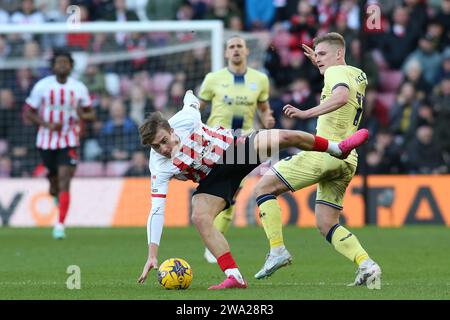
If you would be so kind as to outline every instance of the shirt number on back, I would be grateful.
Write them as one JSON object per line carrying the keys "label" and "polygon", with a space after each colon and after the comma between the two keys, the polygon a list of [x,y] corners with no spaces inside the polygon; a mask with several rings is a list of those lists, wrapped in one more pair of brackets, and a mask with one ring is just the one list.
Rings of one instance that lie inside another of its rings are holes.
{"label": "shirt number on back", "polygon": [[356,93],[356,97],[358,104],[358,108],[357,108],[355,117],[353,123],[354,126],[357,126],[359,123],[360,117],[362,113],[363,109],[364,99],[364,95],[363,95],[358,92]]}

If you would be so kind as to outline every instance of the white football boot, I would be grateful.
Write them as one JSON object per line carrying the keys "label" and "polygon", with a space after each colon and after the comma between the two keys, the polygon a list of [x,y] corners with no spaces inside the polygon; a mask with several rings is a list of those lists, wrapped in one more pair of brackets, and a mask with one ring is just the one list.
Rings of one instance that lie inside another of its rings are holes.
{"label": "white football boot", "polygon": [[362,262],[358,268],[356,272],[356,277],[354,282],[347,286],[357,286],[361,285],[366,284],[367,288],[372,290],[373,289],[377,289],[377,290],[381,289],[381,273],[382,275],[381,269],[378,264],[373,261],[373,260],[369,258]]}
{"label": "white football boot", "polygon": [[66,235],[65,234],[65,229],[63,224],[58,223],[54,225],[53,232],[52,234],[54,239],[59,240],[65,239]]}
{"label": "white football boot", "polygon": [[214,264],[217,263],[217,260],[214,255],[210,252],[208,248],[205,248],[204,257],[208,263]]}
{"label": "white football boot", "polygon": [[262,279],[270,276],[276,271],[280,268],[288,265],[291,264],[292,260],[292,256],[290,254],[287,250],[288,249],[283,249],[281,253],[279,254],[274,254],[270,253],[266,256],[266,260],[262,269],[257,273],[253,276],[257,279]]}

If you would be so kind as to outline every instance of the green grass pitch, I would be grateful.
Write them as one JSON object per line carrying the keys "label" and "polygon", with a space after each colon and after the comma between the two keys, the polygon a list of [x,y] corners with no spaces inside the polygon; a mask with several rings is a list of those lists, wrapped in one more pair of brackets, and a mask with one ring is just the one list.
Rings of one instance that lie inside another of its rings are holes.
{"label": "green grass pitch", "polygon": [[[223,280],[224,276],[217,265],[210,265],[203,258],[203,246],[195,228],[166,228],[163,233],[159,258],[159,263],[172,256],[186,259],[193,268],[194,280],[189,290],[171,291],[159,287],[155,270],[151,272],[145,284],[141,285],[136,282],[147,257],[146,234],[145,228],[68,228],[66,240],[56,241],[51,238],[51,228],[0,228],[0,299],[173,299],[178,300],[191,299],[247,299],[251,300],[280,299],[450,299],[450,229],[438,226],[411,226],[392,229],[371,227],[351,229],[358,237],[370,255],[379,263],[383,270],[382,289],[371,291],[364,287],[350,288],[345,285],[354,279],[355,265],[339,254],[319,234],[317,230],[293,227],[284,228],[285,241],[293,257],[293,265],[281,269],[270,278],[256,281],[253,276],[263,264],[268,247],[263,229],[258,227],[232,228],[227,235],[236,261],[249,283],[249,288],[245,290],[207,291],[208,287]],[[81,270],[81,290],[68,290],[65,284],[70,274],[66,273],[69,265],[78,265]]]}

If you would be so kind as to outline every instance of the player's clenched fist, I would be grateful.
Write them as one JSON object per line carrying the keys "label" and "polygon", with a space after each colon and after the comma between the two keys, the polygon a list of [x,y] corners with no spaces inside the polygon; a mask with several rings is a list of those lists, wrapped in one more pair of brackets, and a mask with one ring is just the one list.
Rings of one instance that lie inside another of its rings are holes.
{"label": "player's clenched fist", "polygon": [[290,118],[307,119],[308,117],[305,111],[303,111],[289,104],[288,104],[283,107],[283,109],[284,113]]}

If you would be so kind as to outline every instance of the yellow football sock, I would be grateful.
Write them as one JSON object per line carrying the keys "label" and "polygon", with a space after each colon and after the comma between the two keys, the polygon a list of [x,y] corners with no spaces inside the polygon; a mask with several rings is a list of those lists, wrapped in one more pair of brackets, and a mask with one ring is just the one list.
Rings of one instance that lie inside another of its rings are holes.
{"label": "yellow football sock", "polygon": [[326,237],[329,242],[333,244],[334,248],[340,253],[349,259],[354,262],[359,266],[363,261],[369,258],[368,254],[362,247],[356,236],[342,226],[337,224],[331,228]]}
{"label": "yellow football sock", "polygon": [[233,220],[235,205],[233,204],[228,208],[219,213],[214,220],[214,224],[215,228],[221,232],[223,234],[225,234],[228,230]]}
{"label": "yellow football sock", "polygon": [[284,245],[282,230],[281,209],[275,196],[269,194],[259,196],[256,200],[260,210],[260,219],[265,231],[267,237],[270,243],[270,247],[273,248],[279,247]]}

